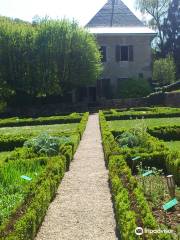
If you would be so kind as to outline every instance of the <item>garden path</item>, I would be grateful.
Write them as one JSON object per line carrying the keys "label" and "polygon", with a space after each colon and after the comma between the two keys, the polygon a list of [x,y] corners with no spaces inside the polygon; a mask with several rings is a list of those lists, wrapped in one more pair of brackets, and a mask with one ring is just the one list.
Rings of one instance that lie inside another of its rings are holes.
{"label": "garden path", "polygon": [[101,143],[101,138],[98,117],[97,113],[89,116],[89,118],[86,129],[79,146],[75,154],[74,159],[71,163],[70,170],[65,175],[62,182],[59,187],[56,197],[49,207],[47,214],[36,238],[36,240],[116,240],[115,228],[116,228],[110,192],[108,184],[108,172],[105,166],[103,151]]}

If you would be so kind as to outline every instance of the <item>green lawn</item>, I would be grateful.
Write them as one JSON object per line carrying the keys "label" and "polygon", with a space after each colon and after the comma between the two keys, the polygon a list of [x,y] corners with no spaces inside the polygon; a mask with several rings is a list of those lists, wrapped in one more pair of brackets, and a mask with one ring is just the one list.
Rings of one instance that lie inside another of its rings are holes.
{"label": "green lawn", "polygon": [[113,130],[119,130],[123,128],[127,128],[128,129],[133,127],[137,125],[139,125],[143,122],[150,128],[152,128],[158,126],[172,126],[176,125],[180,126],[180,117],[175,117],[177,118],[152,118],[146,119],[140,120],[142,119],[125,120],[120,120],[108,121],[109,127]]}
{"label": "green lawn", "polygon": [[177,151],[180,151],[180,141],[167,141],[169,142],[164,142],[164,144],[172,150],[175,151],[173,150]]}
{"label": "green lawn", "polygon": [[23,134],[29,134],[27,133],[36,134],[40,134],[42,132],[46,132],[51,133],[60,131],[64,131],[69,132],[75,130],[78,125],[78,123],[73,123],[69,124],[63,124],[45,125],[30,126],[16,127],[8,127],[0,128],[0,134],[7,135],[13,134],[14,135],[18,134],[18,135],[22,133]]}

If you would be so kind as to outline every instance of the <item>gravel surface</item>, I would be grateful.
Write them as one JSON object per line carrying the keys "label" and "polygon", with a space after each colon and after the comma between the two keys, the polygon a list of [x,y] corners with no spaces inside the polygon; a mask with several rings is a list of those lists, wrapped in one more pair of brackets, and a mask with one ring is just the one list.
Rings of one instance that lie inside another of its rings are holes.
{"label": "gravel surface", "polygon": [[66,173],[61,184],[60,185],[56,197],[49,207],[47,214],[36,238],[36,240],[116,240],[115,227],[116,227],[108,181],[108,172],[105,166],[98,119],[98,114],[90,115],[85,132],[70,167],[70,171]]}

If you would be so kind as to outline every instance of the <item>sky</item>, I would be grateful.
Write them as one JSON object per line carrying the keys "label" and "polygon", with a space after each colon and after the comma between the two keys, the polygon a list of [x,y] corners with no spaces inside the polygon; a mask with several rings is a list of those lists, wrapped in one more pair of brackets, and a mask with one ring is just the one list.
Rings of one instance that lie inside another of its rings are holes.
{"label": "sky", "polygon": [[[59,19],[66,18],[73,19],[77,20],[80,25],[84,26],[98,11],[106,2],[108,0],[0,0],[0,15],[16,18],[20,18],[20,19],[28,21],[32,21],[32,19],[35,15],[39,15],[41,17],[48,16],[54,19]],[[122,0],[135,14],[138,18],[142,19],[141,15],[135,8],[135,0]]]}

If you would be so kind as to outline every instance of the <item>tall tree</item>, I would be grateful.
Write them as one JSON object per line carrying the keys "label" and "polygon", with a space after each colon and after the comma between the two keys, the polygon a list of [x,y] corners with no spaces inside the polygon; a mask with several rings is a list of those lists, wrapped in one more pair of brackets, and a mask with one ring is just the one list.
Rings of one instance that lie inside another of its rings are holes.
{"label": "tall tree", "polygon": [[163,28],[162,26],[164,19],[167,15],[170,0],[136,0],[137,9],[139,9],[143,14],[147,14],[151,16],[151,19],[149,20],[149,24],[153,29],[157,30],[158,34],[157,39],[157,45],[163,56],[164,50],[164,41]]}
{"label": "tall tree", "polygon": [[96,42],[94,36],[78,26],[75,22],[71,22],[66,20],[51,20],[47,18],[43,19],[39,19],[32,24],[21,21],[3,17],[0,17],[0,86],[4,86],[4,83],[20,95],[24,96],[24,94],[36,97],[36,96],[60,94],[66,93],[79,87],[90,84],[95,83],[101,71],[101,66],[100,53]]}
{"label": "tall tree", "polygon": [[172,0],[169,7],[167,19],[166,17],[164,21],[163,29],[165,40],[165,51],[166,55],[171,54],[174,58],[174,59],[176,66],[177,76],[179,79],[180,75],[180,0]]}

